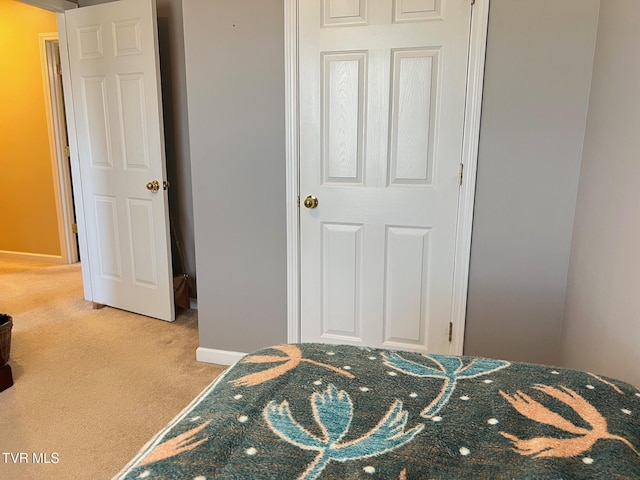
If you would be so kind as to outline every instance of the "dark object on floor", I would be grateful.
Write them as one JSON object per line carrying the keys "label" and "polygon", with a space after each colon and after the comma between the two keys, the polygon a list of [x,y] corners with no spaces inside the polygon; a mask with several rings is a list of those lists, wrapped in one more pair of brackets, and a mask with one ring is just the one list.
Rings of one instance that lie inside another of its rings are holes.
{"label": "dark object on floor", "polygon": [[1,392],[13,386],[13,380],[12,373],[11,369],[9,365],[5,365],[0,368],[0,392]]}
{"label": "dark object on floor", "polygon": [[174,273],[173,282],[175,307],[183,309],[190,309],[190,294],[189,289],[190,279],[186,269],[185,256],[179,233],[174,223],[173,219],[170,215],[171,235],[176,247],[181,269],[181,273],[176,274],[174,268]]}
{"label": "dark object on floor", "polygon": [[11,343],[11,331],[13,323],[12,321],[12,317],[6,314],[0,313],[0,367],[6,365],[9,360]]}
{"label": "dark object on floor", "polygon": [[11,342],[12,317],[5,314],[0,314],[0,393],[13,385],[13,380],[11,368],[7,363],[9,361]]}
{"label": "dark object on floor", "polygon": [[190,300],[189,295],[188,284],[189,276],[185,273],[186,274],[175,275],[173,279],[174,292],[175,298],[175,305],[180,308],[185,309],[190,309]]}

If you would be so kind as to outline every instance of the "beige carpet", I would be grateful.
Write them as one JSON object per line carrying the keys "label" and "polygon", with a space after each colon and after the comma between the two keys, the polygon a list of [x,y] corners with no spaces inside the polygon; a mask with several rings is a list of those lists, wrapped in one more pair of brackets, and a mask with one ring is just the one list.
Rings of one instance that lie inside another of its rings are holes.
{"label": "beige carpet", "polygon": [[10,364],[13,370],[15,385],[0,394],[0,479],[20,480],[25,479],[110,479],[148,439],[176,415],[225,368],[194,361],[198,344],[197,311],[189,310],[180,315],[175,323],[169,323],[110,308],[94,310],[92,304],[83,300],[82,283],[79,265],[59,266],[0,259],[0,312],[10,314],[14,319]]}

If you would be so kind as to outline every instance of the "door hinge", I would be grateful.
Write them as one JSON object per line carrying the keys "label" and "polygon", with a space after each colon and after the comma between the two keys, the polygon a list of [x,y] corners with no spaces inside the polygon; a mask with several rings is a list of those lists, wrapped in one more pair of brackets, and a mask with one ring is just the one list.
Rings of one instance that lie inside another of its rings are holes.
{"label": "door hinge", "polygon": [[453,329],[453,324],[451,321],[449,324],[448,336],[448,340],[451,344],[452,341]]}
{"label": "door hinge", "polygon": [[66,158],[70,158],[70,148],[69,146],[65,146],[64,149],[64,154]]}
{"label": "door hinge", "polygon": [[463,177],[463,172],[464,166],[461,162],[459,165],[458,172],[458,183],[460,187],[462,185]]}
{"label": "door hinge", "polygon": [[62,69],[61,64],[57,63],[56,66],[56,73],[58,76],[62,76]]}
{"label": "door hinge", "polygon": [[471,0],[471,5],[475,5],[476,0]]}
{"label": "door hinge", "polygon": [[297,206],[300,207],[300,197],[298,194],[297,199]]}
{"label": "door hinge", "polygon": [[72,232],[75,234],[79,233],[78,232],[78,228],[77,223],[73,223],[72,226]]}

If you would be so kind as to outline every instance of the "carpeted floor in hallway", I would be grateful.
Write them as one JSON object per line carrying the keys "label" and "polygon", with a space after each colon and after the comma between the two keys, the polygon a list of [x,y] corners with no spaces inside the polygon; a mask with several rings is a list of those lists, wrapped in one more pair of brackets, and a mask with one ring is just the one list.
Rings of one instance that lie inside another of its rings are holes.
{"label": "carpeted floor in hallway", "polygon": [[110,479],[148,439],[176,415],[223,370],[222,366],[200,363],[195,360],[195,351],[198,346],[197,310],[183,311],[173,324],[107,307],[97,310],[83,299],[80,265],[64,266],[0,259],[0,312],[13,316],[13,323],[10,364],[13,370],[15,385],[0,394],[0,478],[16,480],[29,479]]}

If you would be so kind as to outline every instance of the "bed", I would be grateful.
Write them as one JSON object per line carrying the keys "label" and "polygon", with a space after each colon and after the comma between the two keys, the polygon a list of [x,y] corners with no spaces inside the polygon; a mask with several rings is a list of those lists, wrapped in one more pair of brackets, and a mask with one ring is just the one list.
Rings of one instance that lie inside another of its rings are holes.
{"label": "bed", "polygon": [[640,393],[636,387],[617,380],[581,371],[476,357],[409,353],[378,349],[319,344],[287,344],[267,348],[248,355],[222,374],[125,466],[115,479],[364,479],[531,479],[539,480],[600,479],[640,479]]}

